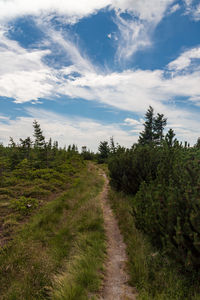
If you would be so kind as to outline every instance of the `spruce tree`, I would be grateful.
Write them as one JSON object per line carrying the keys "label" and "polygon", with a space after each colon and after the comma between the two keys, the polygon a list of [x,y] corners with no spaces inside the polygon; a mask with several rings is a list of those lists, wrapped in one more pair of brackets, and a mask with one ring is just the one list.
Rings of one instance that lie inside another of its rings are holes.
{"label": "spruce tree", "polygon": [[194,146],[199,149],[200,147],[200,137],[198,137],[196,144]]}
{"label": "spruce tree", "polygon": [[169,130],[166,135],[165,137],[165,141],[166,141],[168,146],[171,147],[173,147],[177,141],[177,139],[174,139],[175,135],[174,131],[172,130],[174,129],[169,129]]}
{"label": "spruce tree", "polygon": [[101,163],[105,162],[106,161],[108,157],[110,152],[110,148],[108,142],[106,141],[101,141],[98,148],[99,153],[98,158],[98,162]]}
{"label": "spruce tree", "polygon": [[116,152],[116,148],[113,136],[110,138],[110,152],[113,154],[117,153]]}
{"label": "spruce tree", "polygon": [[146,120],[144,124],[144,131],[140,133],[139,139],[139,143],[143,145],[152,143],[154,136],[153,130],[154,124],[154,111],[152,107],[150,105],[145,115],[145,118]]}
{"label": "spruce tree", "polygon": [[34,119],[33,126],[34,130],[34,134],[35,140],[34,145],[36,157],[35,158],[35,165],[36,167],[40,166],[41,167],[48,166],[47,144],[46,144],[44,136],[39,123],[35,120]]}
{"label": "spruce tree", "polygon": [[145,115],[145,118],[146,120],[144,124],[144,131],[140,133],[139,140],[138,139],[139,144],[143,144],[141,145],[156,143],[154,144],[160,145],[162,140],[163,140],[164,135],[163,134],[164,127],[165,127],[167,123],[167,119],[166,118],[165,119],[163,114],[159,114],[159,112],[155,118],[154,115],[154,111],[152,107],[150,105]]}
{"label": "spruce tree", "polygon": [[42,131],[39,123],[38,123],[35,119],[33,123],[34,133],[35,140],[34,144],[35,148],[41,148],[39,149],[43,148],[44,149],[46,144],[45,142],[45,138]]}
{"label": "spruce tree", "polygon": [[153,124],[154,138],[153,136],[154,141],[158,144],[160,144],[163,139],[164,135],[163,134],[164,127],[165,127],[167,123],[167,119],[166,118],[165,119],[163,114],[160,114],[158,113],[156,118],[154,118]]}

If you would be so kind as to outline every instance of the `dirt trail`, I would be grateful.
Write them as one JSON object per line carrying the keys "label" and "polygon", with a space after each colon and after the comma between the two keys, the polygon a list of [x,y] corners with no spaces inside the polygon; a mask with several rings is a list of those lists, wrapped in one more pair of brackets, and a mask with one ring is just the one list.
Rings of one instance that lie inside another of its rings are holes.
{"label": "dirt trail", "polygon": [[128,276],[126,270],[126,263],[127,259],[126,252],[126,248],[116,220],[107,200],[108,188],[108,180],[104,172],[100,174],[105,177],[105,181],[104,188],[101,194],[102,207],[103,211],[105,227],[108,242],[107,251],[106,272],[102,290],[99,300],[136,300],[136,293],[132,287],[128,285]]}

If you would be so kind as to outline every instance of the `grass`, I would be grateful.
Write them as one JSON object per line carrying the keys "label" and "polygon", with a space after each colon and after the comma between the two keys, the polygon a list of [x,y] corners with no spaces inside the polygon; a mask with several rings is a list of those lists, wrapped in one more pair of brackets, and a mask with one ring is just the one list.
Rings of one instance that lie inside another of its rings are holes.
{"label": "grass", "polygon": [[103,218],[98,196],[103,184],[103,180],[99,176],[95,166],[90,167],[90,172],[85,168],[82,169],[79,176],[74,179],[71,187],[59,197],[46,204],[34,215],[30,217],[29,222],[20,229],[12,241],[5,247],[0,249],[0,299],[4,300],[27,299],[93,299],[100,286],[102,274],[102,268],[105,252],[105,235],[103,225]]}
{"label": "grass", "polygon": [[139,294],[137,300],[200,300],[198,282],[195,282],[195,276],[193,279],[184,275],[179,272],[179,267],[169,260],[155,249],[151,245],[147,237],[137,230],[134,223],[134,218],[132,214],[132,201],[131,197],[126,196],[113,190],[110,190],[109,197],[111,205],[117,217],[121,231],[124,237],[124,240],[127,246],[127,252],[129,260],[128,263],[128,268],[130,275],[130,284],[138,289]]}
{"label": "grass", "polygon": [[[68,161],[54,168],[38,169],[30,169],[25,176],[21,176],[25,174],[23,169],[19,169],[11,171],[7,171],[1,179],[0,190],[0,245],[3,245],[15,235],[16,229],[23,223],[28,221],[29,217],[37,212],[46,202],[50,201],[64,191],[68,189],[79,172],[84,166],[84,162],[80,159],[76,159],[73,157],[68,159]],[[34,202],[29,199],[34,199],[36,206],[28,202]]]}

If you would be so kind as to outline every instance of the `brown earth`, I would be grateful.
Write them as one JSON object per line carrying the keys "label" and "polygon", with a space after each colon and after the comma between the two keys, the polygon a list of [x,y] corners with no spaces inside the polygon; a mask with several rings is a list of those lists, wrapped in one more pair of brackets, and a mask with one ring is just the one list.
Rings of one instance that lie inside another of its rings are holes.
{"label": "brown earth", "polygon": [[104,218],[104,223],[106,232],[107,240],[107,260],[105,264],[105,276],[102,289],[99,300],[136,300],[136,296],[137,294],[133,287],[128,284],[129,278],[126,268],[127,257],[126,252],[126,247],[123,241],[123,238],[120,232],[117,222],[108,202],[108,180],[106,174],[102,173],[101,175],[105,178],[105,182],[103,190],[101,194],[101,200]]}

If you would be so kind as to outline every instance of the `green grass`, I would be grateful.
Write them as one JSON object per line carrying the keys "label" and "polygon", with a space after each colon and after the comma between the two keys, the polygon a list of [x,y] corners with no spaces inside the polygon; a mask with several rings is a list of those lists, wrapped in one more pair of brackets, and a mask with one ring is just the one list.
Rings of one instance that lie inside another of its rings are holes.
{"label": "green grass", "polygon": [[102,274],[102,268],[105,252],[105,235],[103,225],[103,218],[98,196],[103,184],[103,180],[99,177],[95,166],[90,167],[90,172],[83,168],[78,178],[74,178],[71,188],[61,196],[53,200],[42,207],[38,213],[29,218],[29,222],[22,227],[12,241],[5,247],[0,250],[0,300],[28,299],[93,299],[93,294],[97,293],[100,286]]}
{"label": "green grass", "polygon": [[115,191],[110,190],[109,195],[109,199],[112,207],[117,217],[121,231],[124,237],[125,242],[127,246],[127,252],[129,260],[128,263],[128,268],[131,280],[130,281],[131,285],[137,288],[139,293],[138,300],[200,300],[199,291],[199,286],[198,282],[195,282],[195,278],[187,277],[179,272],[179,267],[172,262],[152,247],[147,237],[137,230],[134,223],[134,218],[132,214],[132,202],[131,198]]}
{"label": "green grass", "polygon": [[[37,169],[30,169],[24,177],[24,169],[18,169],[11,171],[12,170],[6,172],[1,179],[0,186],[0,245],[8,242],[15,234],[16,230],[22,223],[27,222],[30,216],[36,213],[46,203],[56,197],[64,191],[66,191],[74,181],[75,178],[82,168],[84,168],[84,163],[80,157],[71,157],[66,161],[61,163],[53,168]],[[30,205],[30,199],[34,199],[35,205]]]}

